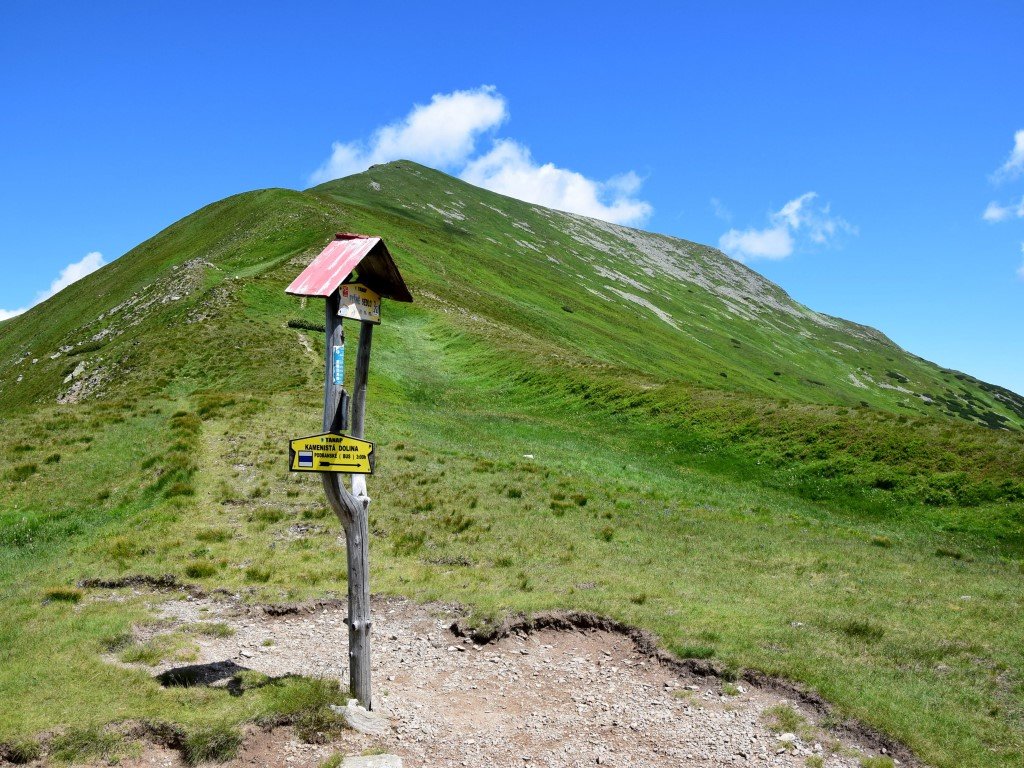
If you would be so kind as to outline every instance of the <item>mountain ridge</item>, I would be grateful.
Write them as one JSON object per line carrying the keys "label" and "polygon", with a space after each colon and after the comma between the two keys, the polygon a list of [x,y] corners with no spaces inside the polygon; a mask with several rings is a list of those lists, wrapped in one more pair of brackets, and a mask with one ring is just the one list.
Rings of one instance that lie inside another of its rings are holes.
{"label": "mountain ridge", "polygon": [[[276,188],[243,193],[209,205],[156,234],[147,244],[180,239],[181,231],[199,227],[227,207],[262,207],[259,201],[274,199],[320,217],[326,239],[330,217],[342,215],[345,204],[373,205],[372,196],[383,197],[380,210],[417,223],[441,227],[454,240],[470,240],[500,253],[491,261],[492,273],[501,269],[498,259],[513,257],[523,262],[538,254],[547,259],[535,283],[556,281],[566,307],[584,290],[624,314],[623,321],[635,322],[636,315],[646,313],[680,335],[661,344],[661,350],[679,347],[706,360],[707,366],[695,376],[681,364],[672,371],[697,384],[719,389],[744,389],[774,397],[797,397],[815,402],[870,405],[945,415],[995,427],[1024,428],[1024,399],[1011,391],[938,366],[903,350],[878,329],[811,310],[750,268],[709,246],[549,209],[481,190],[449,176],[406,161],[397,161],[348,178],[322,184],[303,192]],[[68,338],[34,351],[24,337],[20,354],[12,355],[12,339],[38,315],[55,311],[70,294],[53,298],[0,326],[0,357],[12,370],[28,359],[75,351]],[[798,379],[784,387],[764,385],[763,380],[785,375],[763,359],[754,373],[736,365],[745,331],[754,346],[771,347],[781,362],[804,356],[795,370],[784,372]],[[111,292],[108,275],[141,271],[122,268],[140,249],[136,249],[66,290],[100,299]],[[145,273],[125,276],[137,288],[176,263],[172,257],[145,260]],[[391,186],[405,184],[408,200],[387,198],[384,184]],[[250,263],[234,278],[255,274],[264,262]],[[201,257],[213,267],[220,257],[216,248]],[[874,365],[859,365],[858,352],[872,353]],[[697,293],[698,302],[680,303],[681,292]],[[902,357],[895,371],[879,358]],[[268,231],[260,235],[261,245],[280,239]],[[313,249],[316,243],[295,241],[294,250]],[[767,338],[757,338],[757,323],[768,328]],[[501,201],[519,215],[517,220],[495,203]],[[418,270],[423,282],[430,282],[430,270]],[[793,342],[801,337],[809,342],[800,351]],[[830,388],[832,398],[808,390]],[[13,383],[0,380],[0,397]],[[301,214],[294,211],[282,217],[286,223]],[[810,362],[807,351],[826,359]],[[448,290],[473,290],[466,283]],[[500,250],[494,235],[502,232]],[[505,229],[494,230],[495,218]]]}

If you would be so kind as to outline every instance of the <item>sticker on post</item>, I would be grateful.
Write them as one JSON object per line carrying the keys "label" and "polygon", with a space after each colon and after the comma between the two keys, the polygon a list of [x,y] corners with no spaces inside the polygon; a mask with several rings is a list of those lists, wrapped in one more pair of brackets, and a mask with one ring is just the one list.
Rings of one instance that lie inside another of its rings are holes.
{"label": "sticker on post", "polygon": [[333,377],[333,384],[340,387],[344,385],[344,361],[345,349],[343,344],[333,346],[333,363],[332,367]]}
{"label": "sticker on post", "polygon": [[381,298],[379,294],[359,283],[346,283],[339,287],[340,300],[339,317],[377,324],[380,323]]}
{"label": "sticker on post", "polygon": [[375,461],[374,450],[374,443],[353,437],[335,433],[324,433],[317,435],[291,440],[289,446],[289,470],[294,471],[333,472],[353,474],[372,474]]}

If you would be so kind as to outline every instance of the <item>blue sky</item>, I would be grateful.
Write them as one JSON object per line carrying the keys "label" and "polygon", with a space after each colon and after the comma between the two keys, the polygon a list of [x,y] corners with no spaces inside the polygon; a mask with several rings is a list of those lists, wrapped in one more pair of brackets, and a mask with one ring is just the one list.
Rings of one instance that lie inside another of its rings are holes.
{"label": "blue sky", "polygon": [[0,314],[23,309],[204,204],[243,190],[272,186],[304,188],[312,181],[397,152],[497,189],[726,248],[814,309],[878,327],[915,354],[1024,393],[1024,133],[1024,7],[1018,3],[536,3],[499,4],[417,3],[252,3],[8,3],[0,13],[0,226]]}

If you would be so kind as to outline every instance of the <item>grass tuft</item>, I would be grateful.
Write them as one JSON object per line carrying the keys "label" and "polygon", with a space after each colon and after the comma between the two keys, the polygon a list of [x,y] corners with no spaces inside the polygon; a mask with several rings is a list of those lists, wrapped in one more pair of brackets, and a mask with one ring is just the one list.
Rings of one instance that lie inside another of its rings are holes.
{"label": "grass tuft", "polygon": [[335,752],[320,763],[318,768],[340,768],[344,760],[344,756],[337,752]]}
{"label": "grass tuft", "polygon": [[678,648],[677,655],[686,659],[708,659],[714,657],[716,649],[712,646],[706,645],[686,645]]}
{"label": "grass tuft", "polygon": [[841,632],[849,637],[861,640],[870,643],[876,642],[884,636],[885,632],[884,628],[870,621],[861,619],[851,619],[838,623],[838,628]]}
{"label": "grass tuft", "polygon": [[229,625],[223,622],[200,622],[189,625],[188,630],[192,633],[211,637],[224,638],[230,637],[235,634],[235,630]]}
{"label": "grass tuft", "polygon": [[225,762],[236,756],[242,743],[242,736],[236,727],[228,724],[212,724],[197,728],[186,735],[182,747],[182,757],[187,766],[195,766],[205,762]]}
{"label": "grass tuft", "polygon": [[251,520],[271,524],[284,520],[288,516],[285,512],[279,509],[262,509],[253,513],[250,517]]}
{"label": "grass tuft", "polygon": [[100,639],[99,644],[102,650],[107,653],[114,653],[119,652],[131,645],[133,638],[130,632],[119,632]]}
{"label": "grass tuft", "polygon": [[40,759],[42,755],[42,748],[38,741],[30,739],[25,739],[12,742],[6,745],[0,745],[0,753],[6,753],[6,758],[10,763],[18,765],[30,763]]}
{"label": "grass tuft", "polygon": [[791,706],[785,704],[781,704],[769,708],[764,711],[764,718],[769,729],[775,733],[798,733],[806,727],[807,723],[806,718]]}
{"label": "grass tuft", "polygon": [[191,578],[208,578],[217,572],[217,567],[212,563],[204,561],[188,563],[184,570],[185,575]]}
{"label": "grass tuft", "polygon": [[60,587],[56,587],[45,590],[44,597],[44,602],[56,602],[79,603],[84,594],[81,590],[74,588]]}
{"label": "grass tuft", "polygon": [[133,644],[123,648],[119,654],[120,660],[125,663],[133,663],[154,666],[167,659],[187,660],[194,657],[194,646],[179,634],[165,634],[155,636],[149,640]]}
{"label": "grass tuft", "polygon": [[123,738],[115,733],[110,733],[97,726],[72,728],[53,738],[49,746],[50,755],[57,761],[65,763],[80,763],[98,760],[109,761],[116,757],[123,745]]}
{"label": "grass tuft", "polygon": [[301,741],[312,744],[325,744],[330,742],[347,727],[342,716],[323,706],[303,712],[296,720],[294,725],[296,734]]}
{"label": "grass tuft", "polygon": [[232,530],[225,528],[209,528],[197,532],[195,537],[197,541],[209,543],[222,543],[230,540],[232,536]]}
{"label": "grass tuft", "polygon": [[26,463],[15,466],[9,471],[8,475],[11,480],[15,482],[22,482],[26,480],[38,471],[38,465],[34,463]]}
{"label": "grass tuft", "polygon": [[272,569],[267,567],[251,566],[245,570],[245,576],[248,581],[258,583],[265,583],[269,582],[272,576]]}
{"label": "grass tuft", "polygon": [[886,756],[872,756],[870,757],[864,757],[859,760],[861,768],[894,768],[894,761],[890,758]]}

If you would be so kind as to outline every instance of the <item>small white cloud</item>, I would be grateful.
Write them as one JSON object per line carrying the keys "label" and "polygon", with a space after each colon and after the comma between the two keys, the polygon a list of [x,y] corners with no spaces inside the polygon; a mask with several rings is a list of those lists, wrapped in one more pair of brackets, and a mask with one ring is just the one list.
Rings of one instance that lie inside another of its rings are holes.
{"label": "small white cloud", "polygon": [[719,248],[738,260],[762,258],[776,260],[785,258],[792,254],[797,244],[797,235],[804,237],[815,245],[829,245],[841,234],[857,234],[857,229],[844,219],[832,214],[830,204],[816,206],[817,193],[812,191],[803,194],[787,203],[780,209],[769,216],[769,226],[763,229],[754,228],[743,230],[731,229],[719,238]]}
{"label": "small white cloud", "polygon": [[463,180],[501,194],[544,206],[621,224],[637,224],[646,220],[652,212],[650,204],[632,197],[640,185],[640,178],[631,172],[603,182],[592,180],[577,172],[557,167],[551,163],[540,165],[533,160],[529,149],[510,139],[497,140],[489,152],[469,162],[460,175]]}
{"label": "small white cloud", "polygon": [[733,213],[723,204],[721,200],[716,197],[712,197],[710,200],[710,204],[715,217],[726,222],[732,221]]}
{"label": "small white cloud", "polygon": [[988,205],[982,215],[983,220],[990,223],[994,223],[1002,221],[1010,217],[1012,213],[1011,209],[1000,205],[993,200]]}
{"label": "small white cloud", "polygon": [[428,105],[416,105],[404,119],[377,129],[368,142],[334,142],[330,158],[308,178],[310,184],[317,184],[363,171],[372,165],[399,159],[410,159],[435,167],[447,168],[464,163],[474,150],[477,137],[482,133],[498,126],[507,118],[506,102],[493,86],[483,86],[477,89],[434,95]]}
{"label": "small white cloud", "polygon": [[1014,137],[1014,145],[1009,156],[1002,166],[993,174],[993,180],[997,181],[1001,181],[1015,178],[1024,172],[1024,129],[1015,132]]}
{"label": "small white cloud", "polygon": [[100,252],[90,252],[80,260],[67,265],[51,283],[48,289],[39,292],[31,305],[23,308],[12,310],[0,309],[0,321],[19,315],[36,305],[55,295],[60,291],[103,266],[106,262]]}
{"label": "small white cloud", "polygon": [[735,259],[742,261],[747,259],[762,258],[773,260],[786,258],[792,254],[794,247],[794,240],[786,226],[778,226],[760,230],[753,229],[743,230],[731,229],[719,238],[719,247]]}
{"label": "small white cloud", "polygon": [[779,221],[785,224],[792,229],[797,229],[805,223],[805,206],[817,197],[817,192],[807,192],[797,198],[786,203],[779,211],[772,215],[773,220]]}
{"label": "small white cloud", "polygon": [[995,223],[1000,222],[1012,217],[1024,218],[1024,196],[1016,204],[1011,203],[1005,206],[993,201],[989,203],[982,215],[983,220],[990,223]]}

